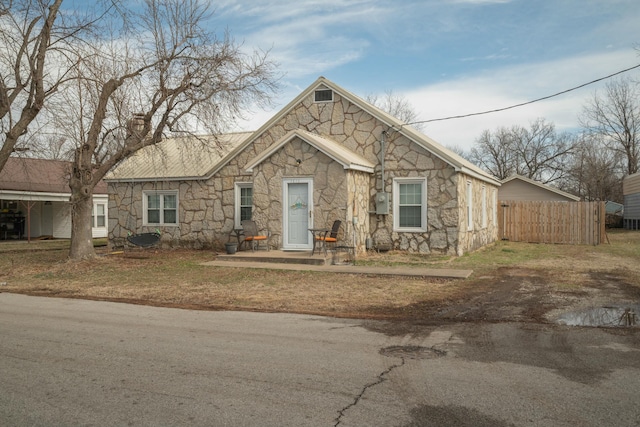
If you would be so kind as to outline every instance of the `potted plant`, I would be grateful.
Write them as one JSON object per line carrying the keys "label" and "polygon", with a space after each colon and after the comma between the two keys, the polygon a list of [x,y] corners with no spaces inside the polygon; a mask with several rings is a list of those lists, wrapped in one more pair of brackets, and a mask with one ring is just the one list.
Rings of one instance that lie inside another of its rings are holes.
{"label": "potted plant", "polygon": [[227,255],[228,254],[235,254],[237,251],[238,244],[234,242],[227,242],[229,243],[225,243],[225,247]]}

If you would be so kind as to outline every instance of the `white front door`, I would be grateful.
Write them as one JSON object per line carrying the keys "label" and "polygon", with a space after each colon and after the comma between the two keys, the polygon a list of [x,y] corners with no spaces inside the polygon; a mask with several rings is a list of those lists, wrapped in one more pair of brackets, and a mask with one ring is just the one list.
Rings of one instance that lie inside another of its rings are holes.
{"label": "white front door", "polygon": [[283,182],[283,250],[309,250],[313,247],[309,228],[313,228],[313,220],[312,216],[313,208],[312,193],[313,195],[313,181],[309,178],[285,178]]}

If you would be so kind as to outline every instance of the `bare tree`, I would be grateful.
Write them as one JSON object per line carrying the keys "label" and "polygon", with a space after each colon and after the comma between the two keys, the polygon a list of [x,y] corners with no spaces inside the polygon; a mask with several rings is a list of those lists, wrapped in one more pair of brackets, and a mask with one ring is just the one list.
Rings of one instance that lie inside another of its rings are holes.
{"label": "bare tree", "polygon": [[568,133],[556,133],[554,124],[539,118],[531,123],[529,129],[520,127],[512,129],[516,136],[515,155],[517,161],[515,173],[545,183],[552,183],[563,178],[566,173],[566,162],[574,149],[575,141],[574,137]]}
{"label": "bare tree", "polygon": [[471,155],[470,150],[468,151],[466,150],[462,147],[458,145],[445,145],[445,147],[454,153],[465,159],[470,160]]}
{"label": "bare tree", "polygon": [[95,256],[91,236],[92,193],[95,186],[111,168],[143,147],[158,144],[167,134],[189,134],[192,129],[206,129],[211,133],[221,132],[251,104],[269,102],[267,95],[275,89],[274,69],[265,52],[247,53],[226,34],[220,39],[202,26],[210,14],[206,5],[197,0],[145,0],[143,11],[127,10],[119,27],[115,28],[115,18],[110,19],[106,27],[77,49],[79,65],[76,71],[75,84],[65,92],[59,112],[60,128],[69,132],[69,139],[77,142],[70,181],[72,216],[71,260]]}
{"label": "bare tree", "polygon": [[392,116],[407,124],[411,124],[415,128],[422,131],[423,125],[422,123],[414,123],[417,119],[417,114],[413,106],[405,98],[390,91],[385,91],[383,95],[369,95],[366,97],[366,101],[384,111],[388,113]]}
{"label": "bare tree", "polygon": [[625,173],[630,174],[638,172],[640,157],[640,87],[638,83],[626,78],[611,81],[606,85],[602,94],[596,92],[591,100],[584,106],[581,118],[581,122],[584,128],[592,134],[601,136],[606,147],[622,154],[626,162]]}
{"label": "bare tree", "polygon": [[29,149],[28,153],[30,157],[67,161],[73,160],[75,145],[63,136],[52,134],[35,133],[29,140]]}
{"label": "bare tree", "polygon": [[500,180],[505,179],[516,172],[515,148],[516,142],[512,131],[504,127],[500,127],[494,131],[484,130],[481,135],[476,141],[470,152],[469,159],[474,163],[483,168]]}
{"label": "bare tree", "polygon": [[43,0],[15,0],[3,3],[0,8],[0,171],[15,148],[19,138],[26,134],[29,126],[42,110],[46,99],[55,93],[59,86],[65,79],[64,70],[55,70],[51,57],[60,59],[56,52],[61,41],[69,34],[69,28],[62,29],[57,24],[62,0],[49,1]]}
{"label": "bare tree", "polygon": [[569,173],[559,184],[560,189],[577,195],[586,200],[607,200],[622,202],[622,179],[624,175],[620,153],[611,150],[603,149],[604,145],[601,137],[583,133],[579,138],[576,148],[571,160],[567,165]]}
{"label": "bare tree", "polygon": [[476,141],[476,145],[471,149],[470,160],[482,167],[501,180],[516,174],[545,183],[551,183],[562,179],[567,173],[566,163],[574,148],[575,141],[570,133],[557,133],[554,124],[539,118],[531,123],[529,129],[515,125],[510,128],[500,127],[494,133],[486,129]]}

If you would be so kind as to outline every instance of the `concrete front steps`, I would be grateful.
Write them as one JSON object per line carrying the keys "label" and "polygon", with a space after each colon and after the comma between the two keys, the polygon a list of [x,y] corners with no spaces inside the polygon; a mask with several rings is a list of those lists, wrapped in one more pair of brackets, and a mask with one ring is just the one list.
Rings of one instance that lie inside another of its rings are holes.
{"label": "concrete front steps", "polygon": [[331,264],[331,253],[325,258],[324,253],[311,255],[310,251],[298,252],[271,250],[271,251],[261,250],[256,252],[248,251],[240,251],[233,254],[218,254],[215,261],[242,262],[252,262],[291,264],[314,265],[319,266]]}

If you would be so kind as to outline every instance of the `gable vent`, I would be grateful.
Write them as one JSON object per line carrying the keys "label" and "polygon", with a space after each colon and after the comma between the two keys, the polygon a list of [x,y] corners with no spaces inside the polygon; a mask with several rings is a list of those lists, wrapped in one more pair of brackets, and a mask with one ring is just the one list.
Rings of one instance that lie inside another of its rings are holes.
{"label": "gable vent", "polygon": [[314,101],[317,102],[328,102],[333,101],[333,91],[330,89],[322,89],[320,90],[316,90],[315,93]]}

